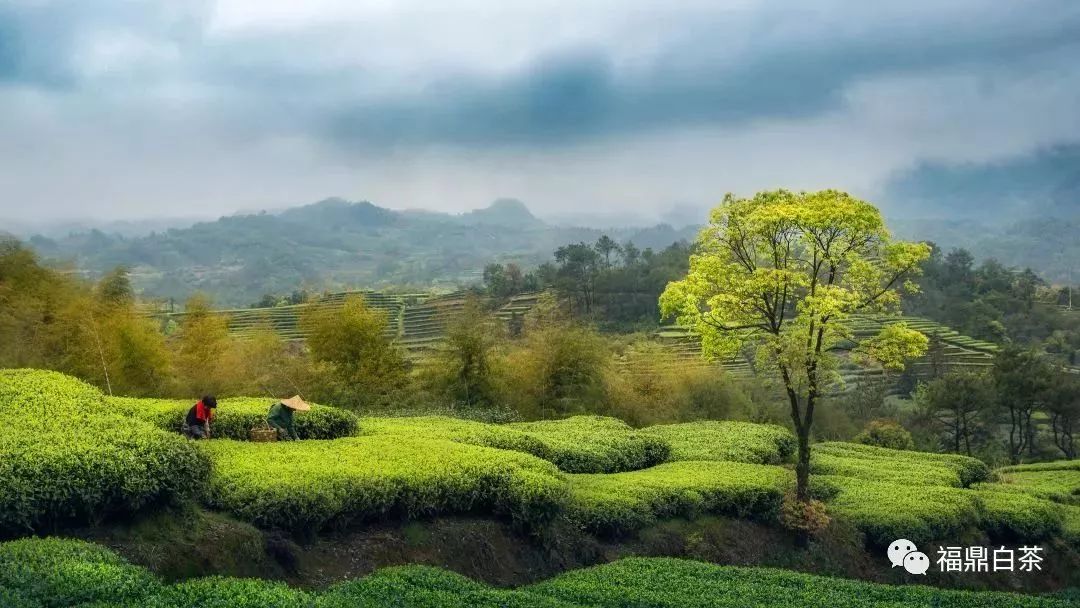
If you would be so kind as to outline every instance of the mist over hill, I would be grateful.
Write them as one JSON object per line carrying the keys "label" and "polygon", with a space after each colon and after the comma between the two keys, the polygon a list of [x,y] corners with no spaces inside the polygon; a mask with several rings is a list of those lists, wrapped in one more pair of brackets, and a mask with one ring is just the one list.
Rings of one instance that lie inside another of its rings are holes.
{"label": "mist over hill", "polygon": [[1008,266],[1032,268],[1050,281],[1063,282],[1080,276],[1080,145],[1050,147],[1036,154],[998,162],[982,164],[925,163],[891,178],[882,195],[882,204],[890,218],[889,224],[897,235],[907,239],[928,240],[946,248],[965,247],[978,259],[994,258]]}
{"label": "mist over hill", "polygon": [[1035,154],[993,163],[973,164],[924,163],[892,177],[884,188],[883,201],[893,216],[905,218],[929,218],[955,220],[976,218],[982,224],[997,224],[1049,216],[1075,219],[1080,216],[1080,144],[1047,148]]}
{"label": "mist over hill", "polygon": [[120,264],[131,268],[136,287],[146,296],[183,298],[196,291],[208,292],[220,305],[246,305],[266,293],[285,293],[301,287],[315,290],[349,287],[412,286],[420,288],[447,288],[480,280],[483,266],[492,262],[515,262],[528,268],[549,260],[555,248],[570,242],[593,242],[605,233],[620,242],[632,241],[640,248],[662,249],[677,241],[694,237],[693,228],[676,229],[667,225],[609,230],[551,225],[534,216],[522,201],[501,199],[484,208],[461,214],[391,210],[365,201],[354,202],[333,198],[279,212],[235,215],[133,237],[96,228],[55,238],[37,234],[28,240],[40,254],[53,261],[67,261],[92,277]]}

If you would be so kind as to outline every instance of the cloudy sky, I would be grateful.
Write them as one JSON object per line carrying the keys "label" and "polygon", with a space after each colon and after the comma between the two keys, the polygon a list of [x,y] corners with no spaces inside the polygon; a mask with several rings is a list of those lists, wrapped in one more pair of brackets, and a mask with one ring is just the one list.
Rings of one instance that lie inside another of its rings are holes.
{"label": "cloudy sky", "polygon": [[1080,142],[1080,3],[1075,0],[880,0],[542,1],[446,0],[0,0],[0,217],[19,220],[82,217],[117,218],[202,215],[301,204],[333,195],[385,205],[461,211],[510,195],[547,214],[616,212],[644,214],[678,203],[710,204],[727,191],[746,193],[766,187],[841,187],[872,198],[890,175],[923,162],[984,163],[1024,157],[1048,146]]}

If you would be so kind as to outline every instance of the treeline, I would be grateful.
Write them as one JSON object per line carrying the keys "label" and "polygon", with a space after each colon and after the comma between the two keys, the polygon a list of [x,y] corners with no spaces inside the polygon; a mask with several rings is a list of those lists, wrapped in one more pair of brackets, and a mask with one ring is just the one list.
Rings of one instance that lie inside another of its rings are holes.
{"label": "treeline", "polygon": [[1080,350],[1080,311],[1064,310],[1069,301],[1069,286],[1051,286],[1029,269],[1021,271],[1009,268],[990,258],[976,265],[972,254],[964,249],[954,249],[946,253],[934,246],[930,259],[925,262],[923,276],[919,278],[921,292],[905,301],[905,313],[929,317],[972,337],[1001,344],[1017,344],[1038,349],[1062,363],[1077,367]]}
{"label": "treeline", "polygon": [[1080,429],[1080,375],[1070,372],[1036,350],[1009,344],[997,353],[992,367],[986,371],[951,371],[919,386],[914,395],[915,407],[911,414],[913,427],[923,429],[932,446],[952,452],[978,456],[989,461],[1018,462],[1060,458],[1076,459]]}
{"label": "treeline", "polygon": [[656,327],[660,319],[658,300],[667,283],[686,275],[691,247],[685,242],[677,242],[658,252],[650,248],[640,249],[631,242],[618,243],[604,234],[593,245],[584,242],[568,244],[554,250],[553,261],[544,263],[534,270],[525,273],[517,264],[490,264],[485,267],[483,275],[485,293],[495,298],[505,298],[529,291],[552,290],[559,295],[559,303],[567,315],[590,322],[607,331],[631,331]]}
{"label": "treeline", "polygon": [[94,284],[40,264],[33,252],[15,241],[0,244],[0,338],[7,347],[0,351],[0,366],[52,369],[78,376],[115,395],[194,397],[207,393],[275,397],[298,392],[313,400],[364,411],[450,412],[480,417],[534,419],[585,413],[613,415],[638,425],[704,418],[761,418],[760,409],[737,382],[713,368],[683,369],[675,357],[644,336],[607,337],[566,312],[565,302],[545,296],[514,331],[493,316],[487,300],[471,298],[460,315],[445,320],[446,342],[435,352],[414,361],[386,337],[387,316],[354,296],[338,307],[310,306],[299,319],[310,335],[304,343],[282,341],[269,327],[242,339],[228,335],[225,317],[212,313],[212,303],[202,295],[187,301],[182,324],[169,328],[139,308],[126,272],[119,268]]}

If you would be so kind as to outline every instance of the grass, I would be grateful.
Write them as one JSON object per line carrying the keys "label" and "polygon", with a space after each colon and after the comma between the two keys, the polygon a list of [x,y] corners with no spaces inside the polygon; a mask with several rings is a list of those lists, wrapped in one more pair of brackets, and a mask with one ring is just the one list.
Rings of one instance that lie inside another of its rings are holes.
{"label": "grass", "polygon": [[797,446],[795,438],[789,431],[781,426],[732,421],[700,421],[647,427],[643,432],[659,437],[668,443],[671,449],[670,461],[728,461],[758,464],[780,464],[790,462]]}
{"label": "grass", "polygon": [[[263,426],[273,400],[268,398],[241,398],[219,399],[212,428],[213,437],[247,441],[250,429]],[[145,421],[163,430],[175,433],[181,432],[186,414],[194,402],[189,400],[147,399],[120,397],[109,397],[105,399],[109,408],[118,413]],[[300,439],[330,439],[352,436],[359,433],[359,418],[350,412],[337,408],[313,404],[310,411],[294,413],[294,418],[297,434]]]}
{"label": "grass", "polygon": [[917,585],[883,585],[772,569],[723,566],[672,558],[631,558],[567,573],[537,584],[516,589],[495,589],[462,576],[431,567],[411,566],[390,568],[322,590],[305,591],[272,581],[210,577],[167,586],[140,567],[129,564],[110,550],[80,541],[57,539],[28,539],[0,544],[0,600],[12,608],[49,608],[78,605],[96,608],[342,608],[389,606],[436,608],[627,608],[631,607],[680,608],[866,608],[888,606],[911,608],[974,608],[988,606],[1007,608],[1065,608],[1072,605],[1069,600],[995,592],[952,591]]}

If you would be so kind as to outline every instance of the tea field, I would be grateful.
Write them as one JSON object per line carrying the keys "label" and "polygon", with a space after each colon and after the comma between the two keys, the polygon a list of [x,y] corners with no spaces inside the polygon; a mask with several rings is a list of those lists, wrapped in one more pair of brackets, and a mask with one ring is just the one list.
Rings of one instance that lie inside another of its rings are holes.
{"label": "tea field", "polygon": [[1005,608],[1062,608],[1075,605],[1064,597],[1037,597],[995,592],[951,591],[916,585],[890,586],[762,568],[741,568],[668,558],[630,558],[564,574],[543,582],[514,589],[493,588],[448,571],[422,566],[389,567],[363,578],[346,581],[322,590],[305,590],[270,581],[216,577],[194,579],[168,585],[143,568],[129,563],[107,548],[75,540],[33,538],[0,543],[0,602],[7,608],[54,608],[77,606],[100,608],[343,608],[388,606],[446,608],[490,608],[537,607],[562,608],[650,606],[661,608],[768,608],[794,606],[829,608],[862,608],[876,606],[963,608],[990,606]]}
{"label": "tea field", "polygon": [[[176,432],[188,402],[154,399],[107,398],[97,389],[59,373],[30,370],[1,370],[0,379],[0,479],[0,534],[9,539],[48,533],[193,502],[265,529],[300,535],[329,534],[368,522],[464,514],[498,519],[531,536],[556,523],[602,538],[623,538],[668,519],[717,514],[775,527],[783,496],[792,489],[794,439],[785,428],[741,422],[699,422],[634,429],[617,420],[593,416],[525,423],[491,424],[445,417],[365,418],[323,404],[296,416],[301,442],[249,443],[245,430],[258,422],[269,404],[265,398],[221,399],[215,440],[191,443]],[[691,606],[695,605],[774,606],[798,596],[798,605],[987,605],[1053,605],[1018,596],[982,596],[916,587],[884,587],[777,571],[730,568],[673,560],[634,559],[567,574],[531,587],[509,591],[488,588],[452,574],[421,568],[389,570],[315,594],[261,581],[202,579],[169,586],[103,549],[70,541],[20,540],[3,545],[0,556],[0,597],[10,606],[62,606],[64,596],[95,606],[327,606],[382,605],[376,599],[411,605]],[[1080,549],[1080,462],[1072,461],[991,470],[977,459],[832,442],[814,446],[812,488],[835,522],[861,532],[868,546],[880,548],[898,537],[928,543],[980,534],[1001,542],[1054,542]]]}

